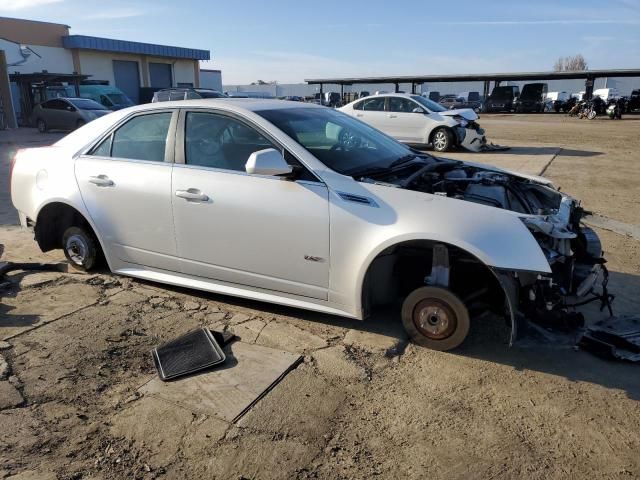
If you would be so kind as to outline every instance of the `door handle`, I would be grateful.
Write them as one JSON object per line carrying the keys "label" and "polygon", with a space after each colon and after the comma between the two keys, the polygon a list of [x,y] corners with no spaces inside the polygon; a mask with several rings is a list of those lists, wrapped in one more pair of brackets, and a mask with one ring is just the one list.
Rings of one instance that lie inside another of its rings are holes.
{"label": "door handle", "polygon": [[390,114],[389,113],[388,118],[397,118],[397,115]]}
{"label": "door handle", "polygon": [[191,188],[187,190],[176,190],[174,194],[178,197],[183,198],[189,201],[194,201],[205,202],[209,200],[209,197],[201,192],[199,189]]}
{"label": "door handle", "polygon": [[360,113],[356,114],[356,117],[361,117],[364,115],[362,114],[358,114]]}
{"label": "door handle", "polygon": [[105,175],[100,175],[96,176],[90,176],[89,178],[89,182],[98,186],[105,187],[109,187],[114,185],[114,182]]}

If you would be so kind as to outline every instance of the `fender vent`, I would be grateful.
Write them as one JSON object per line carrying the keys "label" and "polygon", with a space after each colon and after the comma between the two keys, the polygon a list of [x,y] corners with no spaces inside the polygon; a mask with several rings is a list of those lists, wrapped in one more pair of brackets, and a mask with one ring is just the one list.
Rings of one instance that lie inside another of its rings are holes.
{"label": "fender vent", "polygon": [[344,192],[336,192],[343,200],[356,203],[370,206],[374,207],[378,207],[377,203],[372,199],[368,197],[353,194]]}

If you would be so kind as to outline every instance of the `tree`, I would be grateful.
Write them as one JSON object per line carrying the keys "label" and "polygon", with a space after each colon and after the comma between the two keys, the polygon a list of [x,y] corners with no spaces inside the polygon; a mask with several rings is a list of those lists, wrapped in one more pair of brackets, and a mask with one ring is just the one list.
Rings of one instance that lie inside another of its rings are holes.
{"label": "tree", "polygon": [[554,65],[554,71],[579,71],[588,69],[587,63],[585,59],[581,54],[574,55],[576,56],[559,57]]}

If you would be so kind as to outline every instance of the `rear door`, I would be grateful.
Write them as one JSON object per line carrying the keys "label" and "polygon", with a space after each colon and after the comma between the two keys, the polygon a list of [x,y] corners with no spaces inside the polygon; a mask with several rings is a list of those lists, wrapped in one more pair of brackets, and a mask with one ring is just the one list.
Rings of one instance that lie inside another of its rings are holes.
{"label": "rear door", "polygon": [[[378,129],[386,133],[391,134],[388,130],[389,126],[387,120],[387,116],[385,110],[385,106],[386,96],[376,96],[364,100],[354,107],[355,116],[361,120]],[[357,111],[355,108],[357,106]]]}
{"label": "rear door", "polygon": [[58,99],[52,99],[42,104],[43,109],[45,117],[44,119],[49,129],[57,129],[64,128],[64,110],[67,105],[65,101]]}
{"label": "rear door", "polygon": [[127,119],[105,137],[86,154],[80,156],[75,163],[76,178],[86,207],[111,257],[122,262],[179,272],[180,267],[176,257],[176,246],[173,225],[171,198],[171,172],[173,156],[177,111],[167,110],[154,111],[150,113],[137,114]]}

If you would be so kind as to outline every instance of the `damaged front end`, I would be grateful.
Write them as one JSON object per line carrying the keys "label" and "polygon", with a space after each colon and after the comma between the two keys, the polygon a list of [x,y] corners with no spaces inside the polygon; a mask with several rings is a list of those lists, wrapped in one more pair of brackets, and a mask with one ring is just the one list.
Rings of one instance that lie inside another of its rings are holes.
{"label": "damaged front end", "polygon": [[577,200],[561,193],[550,185],[509,175],[487,174],[482,182],[469,184],[465,189],[465,200],[490,204],[521,213],[520,218],[539,244],[550,266],[551,273],[528,272],[524,271],[495,272],[507,296],[508,308],[512,321],[512,343],[526,331],[527,321],[532,321],[546,328],[568,332],[584,325],[584,316],[576,311],[576,307],[598,300],[602,311],[605,307],[613,315],[611,304],[613,297],[607,290],[608,274],[600,240],[594,231],[580,223],[585,212]]}
{"label": "damaged front end", "polygon": [[384,183],[407,189],[484,205],[509,211],[520,219],[535,239],[547,260],[551,273],[492,269],[506,296],[507,310],[512,322],[512,343],[526,331],[527,320],[550,328],[567,331],[583,325],[583,317],[574,308],[598,300],[602,309],[607,308],[610,314],[612,297],[607,290],[608,275],[599,238],[593,230],[580,223],[585,212],[578,201],[562,193],[544,178],[523,176],[501,170],[469,163],[441,159],[434,163],[417,167],[413,173],[404,171],[386,176]]}
{"label": "damaged front end", "polygon": [[465,122],[456,128],[456,133],[458,144],[459,145],[467,150],[474,152],[479,152],[484,150],[487,144],[484,128],[483,130],[478,123],[474,121]]}

